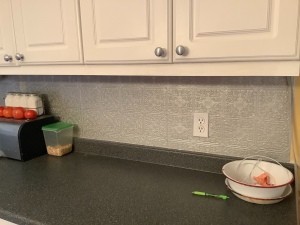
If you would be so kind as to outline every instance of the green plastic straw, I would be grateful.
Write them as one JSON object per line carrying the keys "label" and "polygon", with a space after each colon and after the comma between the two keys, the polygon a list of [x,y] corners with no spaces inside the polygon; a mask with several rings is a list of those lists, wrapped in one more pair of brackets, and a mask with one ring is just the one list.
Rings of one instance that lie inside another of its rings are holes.
{"label": "green plastic straw", "polygon": [[193,192],[192,193],[192,194],[200,196],[206,196],[213,197],[225,200],[229,199],[229,197],[225,195],[219,195],[211,194],[204,192],[195,191]]}

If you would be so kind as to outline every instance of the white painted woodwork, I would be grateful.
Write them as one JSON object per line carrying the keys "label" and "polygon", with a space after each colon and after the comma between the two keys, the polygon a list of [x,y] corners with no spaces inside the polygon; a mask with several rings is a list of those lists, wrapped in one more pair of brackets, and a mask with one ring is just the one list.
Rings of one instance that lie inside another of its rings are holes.
{"label": "white painted woodwork", "polygon": [[[171,54],[170,50],[171,44],[170,37],[171,39],[171,1],[169,0],[103,0],[80,0],[84,55],[84,61],[88,63],[134,63],[167,62],[171,60]],[[162,47],[165,51],[164,57],[158,57],[153,53],[157,47]]]}
{"label": "white painted woodwork", "polygon": [[[18,225],[16,224],[11,222],[1,219],[0,220],[0,225]],[[0,3],[0,5],[1,5],[1,4]]]}
{"label": "white painted woodwork", "polygon": [[[137,76],[299,76],[300,66],[299,61],[253,61],[251,62],[232,62],[210,63],[211,62],[195,63],[157,64],[121,64],[117,65],[113,64],[103,65],[57,65],[53,66],[49,65],[38,65],[14,67],[2,67],[0,70],[0,75],[12,75],[18,74],[23,75],[92,75],[101,75],[108,76],[106,75],[118,76],[122,75]],[[1,76],[0,77],[0,83],[1,81]]]}
{"label": "white painted woodwork", "polygon": [[0,3],[0,65],[6,65],[10,66],[15,65],[14,61],[10,62],[8,62],[4,61],[4,55],[7,55],[14,56],[15,52],[14,34],[13,27],[13,23],[11,9],[11,1],[9,0],[1,0]]}
{"label": "white painted woodwork", "polygon": [[241,0],[174,0],[173,8],[174,12],[173,22],[174,26],[173,35],[174,50],[177,45],[181,45],[187,48],[187,53],[181,57],[174,53],[174,62],[226,61],[241,61],[264,60],[280,60],[299,59],[298,44],[299,0],[253,0],[249,1]]}
{"label": "white painted woodwork", "polygon": [[14,0],[12,3],[12,7],[17,48],[17,52],[24,55],[24,61],[19,64],[44,64],[75,63],[81,62],[81,54],[78,9],[78,0],[41,0],[37,1],[33,0]]}
{"label": "white painted woodwork", "polygon": [[[59,0],[13,0],[0,0],[0,66],[7,65],[13,65],[1,67],[0,75],[20,74],[29,75],[113,75],[196,76],[298,76],[300,67],[299,52],[299,0],[192,0]],[[17,52],[24,54],[24,62],[16,63],[16,59],[11,63],[4,63],[4,54],[10,54],[14,56]],[[183,56],[178,56],[175,51],[177,45],[185,46],[187,50]],[[161,46],[166,52],[164,57],[155,56],[154,49]],[[83,38],[84,64],[82,61],[81,42],[81,31]],[[79,19],[79,1],[82,27],[80,31]]]}

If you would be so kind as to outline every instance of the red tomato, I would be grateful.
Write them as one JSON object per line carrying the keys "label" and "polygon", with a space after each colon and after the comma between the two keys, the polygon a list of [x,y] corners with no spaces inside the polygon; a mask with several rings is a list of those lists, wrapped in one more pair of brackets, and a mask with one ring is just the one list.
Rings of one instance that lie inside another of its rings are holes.
{"label": "red tomato", "polygon": [[12,113],[14,119],[23,119],[24,117],[24,108],[20,107],[14,107]]}
{"label": "red tomato", "polygon": [[0,117],[3,117],[3,111],[4,107],[2,106],[0,106]]}
{"label": "red tomato", "polygon": [[22,107],[13,107],[13,110],[18,109],[23,111],[24,113],[25,109]]}
{"label": "red tomato", "polygon": [[3,110],[3,116],[7,118],[12,118],[13,117],[12,114],[13,108],[11,107],[5,107]]}
{"label": "red tomato", "polygon": [[37,118],[37,112],[33,110],[25,110],[24,115],[25,118],[28,119],[33,119]]}

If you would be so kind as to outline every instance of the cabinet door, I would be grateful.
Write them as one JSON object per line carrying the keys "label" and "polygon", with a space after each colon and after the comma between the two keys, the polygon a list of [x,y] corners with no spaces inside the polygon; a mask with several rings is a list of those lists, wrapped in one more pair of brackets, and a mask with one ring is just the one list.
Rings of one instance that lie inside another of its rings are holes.
{"label": "cabinet door", "polygon": [[[13,58],[15,51],[14,34],[13,27],[13,23],[11,9],[11,5],[10,0],[1,0],[0,3],[0,65],[15,65]],[[9,57],[11,57],[11,60],[9,60]]]}
{"label": "cabinet door", "polygon": [[249,1],[241,0],[189,0],[184,1],[180,0],[174,0],[174,49],[180,45],[186,48],[183,55],[174,54],[174,60],[178,62],[183,61],[242,61],[276,59],[298,59],[298,47],[297,38],[298,34],[299,6],[299,0],[253,0]]}
{"label": "cabinet door", "polygon": [[19,63],[23,64],[48,64],[71,63],[77,63],[81,61],[81,54],[79,30],[78,5],[78,0],[14,0],[12,5],[16,40],[17,49],[18,53],[24,55],[24,60]]}
{"label": "cabinet door", "polygon": [[[170,29],[171,17],[171,1],[167,0],[101,0],[81,0],[81,13],[82,29],[84,52],[84,59],[86,63],[134,63],[165,62],[170,60],[170,54],[169,50],[171,42],[168,40],[171,34]],[[163,56],[155,56],[155,48],[161,48]]]}

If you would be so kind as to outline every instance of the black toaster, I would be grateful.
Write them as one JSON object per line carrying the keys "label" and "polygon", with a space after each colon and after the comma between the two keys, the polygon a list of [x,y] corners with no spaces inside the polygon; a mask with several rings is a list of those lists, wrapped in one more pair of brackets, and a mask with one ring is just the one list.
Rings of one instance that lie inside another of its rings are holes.
{"label": "black toaster", "polygon": [[32,120],[18,120],[12,119],[0,118],[0,156],[2,156],[18,160],[25,161],[42,155],[47,153],[46,147],[42,130],[42,126],[56,122],[58,121],[54,116],[48,115],[44,115]]}

